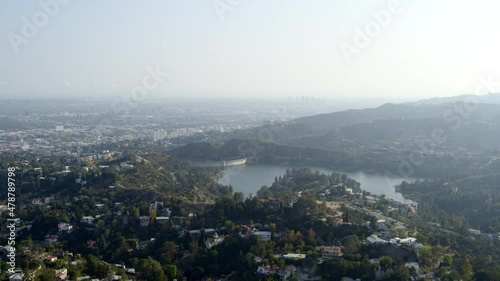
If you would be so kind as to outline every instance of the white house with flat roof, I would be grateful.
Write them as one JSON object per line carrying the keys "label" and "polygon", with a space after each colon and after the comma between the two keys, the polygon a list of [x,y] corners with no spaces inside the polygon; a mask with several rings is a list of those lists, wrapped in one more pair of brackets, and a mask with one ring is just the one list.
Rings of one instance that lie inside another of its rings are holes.
{"label": "white house with flat roof", "polygon": [[91,216],[84,216],[80,221],[81,223],[92,224],[93,224],[94,220],[95,219]]}
{"label": "white house with flat roof", "polygon": [[291,253],[283,255],[283,258],[288,259],[305,259],[306,255],[304,254],[298,254]]}
{"label": "white house with flat roof", "polygon": [[73,230],[73,226],[72,225],[67,223],[62,222],[58,224],[58,228],[60,232],[68,232],[68,233],[72,231]]}
{"label": "white house with flat roof", "polygon": [[269,231],[256,231],[251,234],[259,237],[259,239],[263,241],[267,241],[271,240],[271,235],[273,234]]}
{"label": "white house with flat roof", "polygon": [[386,240],[382,239],[376,235],[370,235],[370,236],[366,238],[367,242],[373,244],[383,244],[390,243]]}

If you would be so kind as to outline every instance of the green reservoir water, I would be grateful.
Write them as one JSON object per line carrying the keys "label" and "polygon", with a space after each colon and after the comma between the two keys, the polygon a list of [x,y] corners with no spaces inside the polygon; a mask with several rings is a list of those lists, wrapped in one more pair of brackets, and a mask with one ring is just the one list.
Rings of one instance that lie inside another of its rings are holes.
{"label": "green reservoir water", "polygon": [[[264,185],[271,186],[276,176],[285,175],[286,169],[299,168],[299,166],[292,166],[268,164],[260,164],[258,165],[244,165],[225,168],[225,175],[217,180],[220,184],[233,185],[234,191],[241,192],[248,196],[250,194],[256,195],[257,191]],[[416,180],[414,179],[396,177],[390,177],[382,175],[372,174],[368,174],[361,171],[356,172],[339,172],[347,174],[351,178],[361,183],[361,188],[373,194],[382,195],[383,193],[387,197],[401,202],[410,203],[413,201],[403,198],[402,194],[396,192],[394,186],[405,180],[409,182]],[[329,169],[317,167],[303,166],[315,170],[319,170],[321,173],[330,174],[335,171]]]}

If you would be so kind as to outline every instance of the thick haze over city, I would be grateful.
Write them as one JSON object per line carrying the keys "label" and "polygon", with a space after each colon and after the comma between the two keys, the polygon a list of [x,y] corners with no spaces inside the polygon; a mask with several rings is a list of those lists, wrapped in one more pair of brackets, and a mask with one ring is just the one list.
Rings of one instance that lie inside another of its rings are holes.
{"label": "thick haze over city", "polygon": [[500,281],[500,1],[447,0],[206,0],[202,1],[168,0],[38,0],[32,1],[0,0],[0,231],[0,280],[19,281],[214,281]]}
{"label": "thick haze over city", "polygon": [[500,75],[500,41],[498,34],[500,3],[491,0],[469,1],[396,0],[356,1],[241,1],[113,1],[62,1],[57,7],[45,6],[35,1],[0,1],[0,35],[0,98],[29,97],[111,96],[130,91],[144,76],[146,66],[156,65],[169,74],[167,79],[151,92],[151,97],[173,98],[186,97],[206,98],[221,97],[243,98],[254,97],[276,98],[305,95],[326,98],[380,98],[406,100],[473,93],[476,89],[479,76]]}

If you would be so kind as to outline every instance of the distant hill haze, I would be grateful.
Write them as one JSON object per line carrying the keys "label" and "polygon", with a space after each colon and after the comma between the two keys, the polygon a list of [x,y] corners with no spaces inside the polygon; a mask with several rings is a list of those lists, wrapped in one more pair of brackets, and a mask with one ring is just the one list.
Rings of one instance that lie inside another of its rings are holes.
{"label": "distant hill haze", "polygon": [[379,107],[357,110],[349,110],[300,118],[284,123],[268,124],[255,128],[236,132],[223,144],[197,143],[176,149],[173,153],[178,156],[196,161],[218,161],[249,157],[249,163],[259,162],[307,163],[340,169],[401,173],[401,166],[404,161],[413,161],[413,176],[426,176],[453,175],[459,173],[491,172],[498,164],[495,157],[500,157],[500,110],[499,95],[487,95],[488,98],[465,96],[453,99],[445,98],[443,103],[437,103],[438,99],[428,102],[422,102],[398,104],[386,104]]}

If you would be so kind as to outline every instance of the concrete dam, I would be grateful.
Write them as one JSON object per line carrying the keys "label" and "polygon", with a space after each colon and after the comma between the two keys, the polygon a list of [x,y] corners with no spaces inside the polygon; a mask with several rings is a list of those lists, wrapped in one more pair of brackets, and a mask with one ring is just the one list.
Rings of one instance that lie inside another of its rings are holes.
{"label": "concrete dam", "polygon": [[208,167],[221,168],[233,166],[243,165],[247,162],[247,158],[242,158],[240,159],[231,160],[225,161],[220,161],[200,162],[193,162],[191,163],[191,167],[200,168]]}

